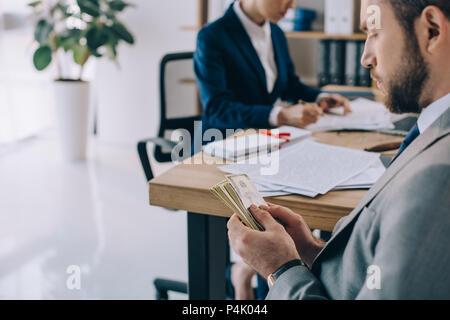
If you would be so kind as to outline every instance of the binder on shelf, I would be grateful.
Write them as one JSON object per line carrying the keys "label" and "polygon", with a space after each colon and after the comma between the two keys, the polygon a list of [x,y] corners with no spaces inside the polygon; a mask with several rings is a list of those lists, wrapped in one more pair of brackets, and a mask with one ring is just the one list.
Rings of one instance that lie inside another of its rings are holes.
{"label": "binder on shelf", "polygon": [[360,0],[325,0],[325,33],[333,35],[351,35],[358,30],[360,9]]}
{"label": "binder on shelf", "polygon": [[358,86],[359,68],[360,62],[359,55],[358,42],[350,40],[346,42],[346,48],[345,77],[345,85],[352,86]]}
{"label": "binder on shelf", "polygon": [[[372,83],[370,72],[370,69],[366,68],[360,63],[358,63],[359,67],[359,78],[358,85],[360,86],[369,87],[373,84]],[[362,56],[364,52],[365,42],[363,41],[359,41],[358,44],[358,61],[361,61]]]}
{"label": "binder on shelf", "polygon": [[318,67],[318,81],[319,87],[321,87],[329,84],[330,82],[330,40],[321,40],[319,43]]}
{"label": "binder on shelf", "polygon": [[341,40],[331,40],[330,43],[330,84],[340,85],[344,84],[345,70],[345,41]]}
{"label": "binder on shelf", "polygon": [[338,21],[338,1],[334,0],[325,0],[325,9],[324,16],[325,22],[324,20],[325,32],[327,34],[338,34],[339,32]]}

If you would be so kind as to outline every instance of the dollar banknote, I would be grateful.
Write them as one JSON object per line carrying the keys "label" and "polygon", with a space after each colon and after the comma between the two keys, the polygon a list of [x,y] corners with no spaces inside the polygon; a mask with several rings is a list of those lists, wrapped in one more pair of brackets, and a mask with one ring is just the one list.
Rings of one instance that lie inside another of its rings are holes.
{"label": "dollar banknote", "polygon": [[263,198],[259,193],[256,187],[249,177],[245,174],[241,174],[237,175],[227,175],[226,177],[234,188],[239,196],[245,208],[249,209],[251,205],[261,206],[262,205],[267,205]]}
{"label": "dollar banknote", "polygon": [[233,212],[237,214],[240,219],[246,226],[255,230],[264,231],[264,229],[253,216],[249,209],[252,204],[257,206],[266,205],[266,203],[249,177],[244,174],[239,175],[232,175],[226,176],[226,180],[222,181],[214,186],[210,188],[211,193],[228,206]]}

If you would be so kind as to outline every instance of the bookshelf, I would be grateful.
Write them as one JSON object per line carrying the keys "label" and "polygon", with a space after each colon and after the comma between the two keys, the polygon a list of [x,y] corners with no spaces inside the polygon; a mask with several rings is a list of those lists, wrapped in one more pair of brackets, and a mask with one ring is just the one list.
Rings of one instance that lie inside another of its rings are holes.
{"label": "bookshelf", "polygon": [[341,93],[350,92],[372,92],[375,97],[375,100],[379,102],[383,102],[384,100],[384,95],[381,90],[377,88],[375,84],[373,84],[372,87],[358,87],[343,85],[327,85],[321,88],[322,90],[326,91],[343,92]]}
{"label": "bookshelf", "polygon": [[[351,35],[333,35],[327,34],[322,31],[292,31],[284,33],[288,39],[297,39],[326,40],[342,40],[365,41],[367,38],[366,34],[362,33],[355,33]],[[372,91],[378,97],[381,95],[375,84],[372,81],[372,87],[355,87],[343,85],[335,86],[334,85],[334,89],[338,89],[340,91]]]}
{"label": "bookshelf", "polygon": [[[351,35],[333,35],[327,34],[323,31],[291,31],[289,32],[285,32],[286,37],[289,39],[300,39],[323,40],[344,40],[365,41],[367,37],[365,33],[357,32]],[[207,23],[208,19],[209,0],[196,0],[198,4],[198,21],[196,26],[183,26],[179,28],[184,31],[197,32]],[[351,87],[344,85],[338,86],[334,88],[342,91],[377,91],[375,86],[372,82],[372,87]]]}
{"label": "bookshelf", "polygon": [[331,91],[350,92],[359,92],[374,91],[376,90],[372,87],[362,87],[356,86],[338,85],[327,85],[321,88],[326,91]]}
{"label": "bookshelf", "polygon": [[352,35],[330,35],[320,31],[294,31],[290,32],[285,32],[287,38],[292,39],[307,39],[328,40],[366,40],[366,35],[363,33],[356,33]]}

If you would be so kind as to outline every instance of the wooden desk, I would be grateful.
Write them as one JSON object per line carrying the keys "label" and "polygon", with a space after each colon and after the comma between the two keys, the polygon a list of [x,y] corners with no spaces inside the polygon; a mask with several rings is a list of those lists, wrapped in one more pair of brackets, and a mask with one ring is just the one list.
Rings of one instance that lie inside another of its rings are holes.
{"label": "wooden desk", "polygon": [[[208,188],[224,179],[225,173],[216,168],[221,164],[194,164],[196,159],[213,160],[206,155],[201,153],[188,160],[191,164],[182,163],[149,182],[151,205],[188,211],[188,244],[189,266],[189,295],[191,299],[223,299],[225,296],[224,277],[227,260],[228,246],[226,224],[227,219],[232,213],[225,205],[211,195]],[[346,191],[333,191],[313,199],[295,195],[270,198],[265,199],[270,202],[289,207],[295,212],[301,214],[311,228],[327,231],[331,231],[338,220],[352,211],[361,200],[367,191],[363,190],[350,190]],[[370,132],[343,132],[339,133],[317,133],[313,135],[319,142],[362,150],[382,143],[403,141],[403,137],[394,136]],[[390,155],[395,155],[395,150],[383,154]]]}

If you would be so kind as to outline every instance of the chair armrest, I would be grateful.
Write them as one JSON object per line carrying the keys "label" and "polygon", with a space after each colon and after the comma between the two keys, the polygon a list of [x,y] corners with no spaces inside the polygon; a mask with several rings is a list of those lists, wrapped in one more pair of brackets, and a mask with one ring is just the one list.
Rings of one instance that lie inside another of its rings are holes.
{"label": "chair armrest", "polygon": [[146,146],[149,143],[165,148],[172,149],[176,146],[175,142],[165,139],[157,137],[151,138],[139,141],[137,145],[137,149],[139,156],[147,181],[149,181],[154,178],[149,159]]}
{"label": "chair armrest", "polygon": [[155,138],[151,138],[144,140],[143,140],[139,142],[151,143],[164,148],[173,149],[177,144],[177,143],[170,140],[157,137],[153,137]]}
{"label": "chair armrest", "polygon": [[168,300],[168,293],[169,291],[182,293],[187,294],[188,292],[188,286],[186,282],[182,282],[173,280],[163,279],[158,278],[154,280],[154,284],[156,291],[156,299],[159,300]]}

